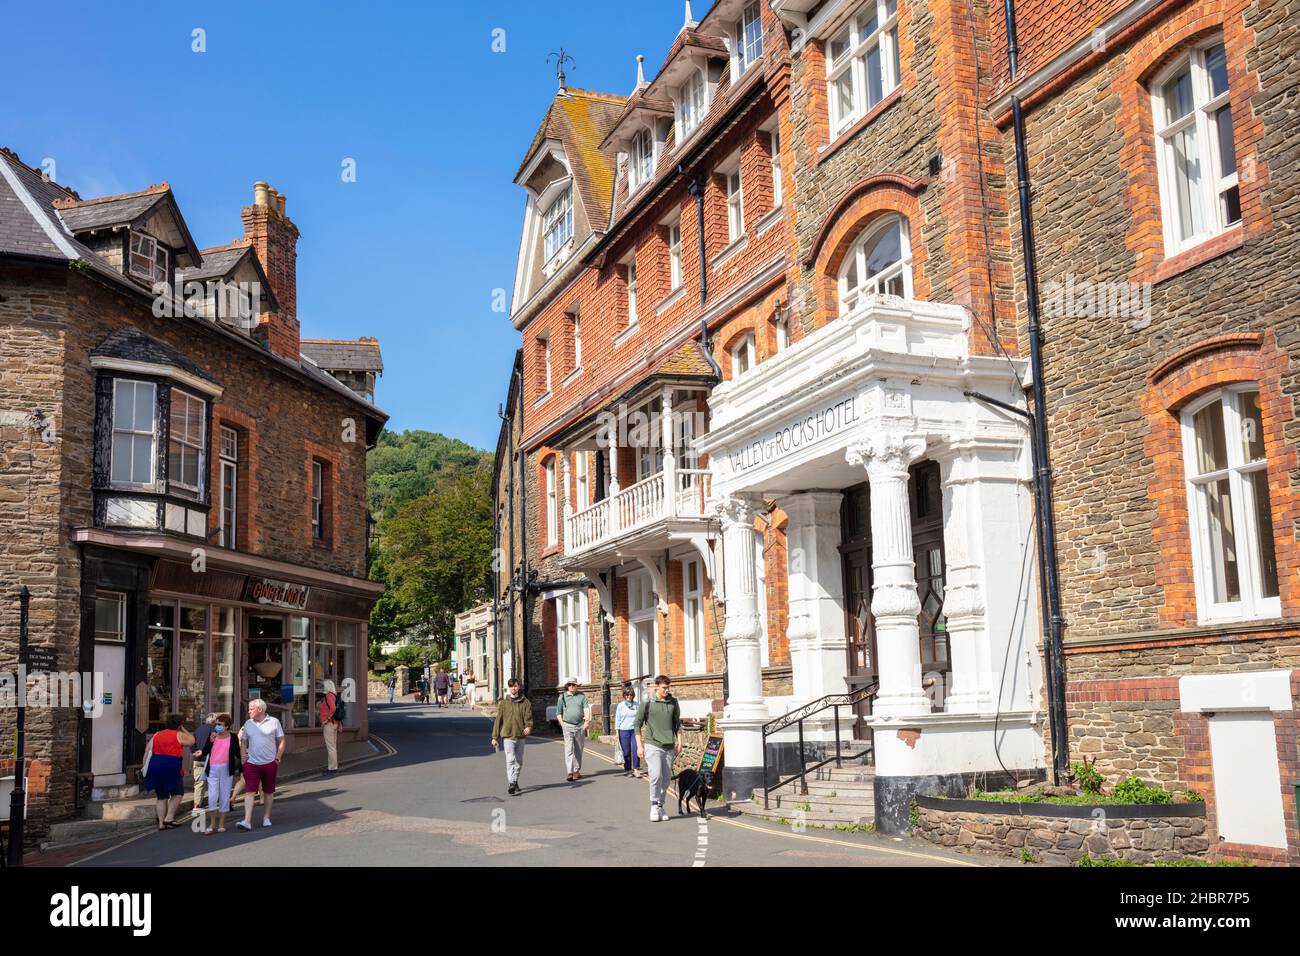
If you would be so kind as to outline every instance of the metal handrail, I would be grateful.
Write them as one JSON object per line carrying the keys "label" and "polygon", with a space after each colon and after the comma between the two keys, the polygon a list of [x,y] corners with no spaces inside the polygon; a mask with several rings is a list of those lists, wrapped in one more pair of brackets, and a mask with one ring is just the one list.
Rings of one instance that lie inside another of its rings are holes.
{"label": "metal handrail", "polygon": [[[802,706],[764,724],[762,729],[764,801],[764,809],[770,809],[769,794],[798,778],[801,782],[800,794],[808,794],[806,775],[834,761],[837,767],[841,767],[845,756],[842,751],[839,720],[839,708],[843,706],[853,706],[873,696],[878,688],[878,684],[874,682],[849,693],[827,695]],[[800,771],[784,779],[779,778],[772,786],[768,786],[767,738],[793,724],[798,724]],[[803,725],[804,720],[827,709],[832,709],[835,732],[835,755],[818,762],[810,767],[806,764]],[[869,748],[860,753],[847,755],[851,760],[864,755],[874,748]]]}

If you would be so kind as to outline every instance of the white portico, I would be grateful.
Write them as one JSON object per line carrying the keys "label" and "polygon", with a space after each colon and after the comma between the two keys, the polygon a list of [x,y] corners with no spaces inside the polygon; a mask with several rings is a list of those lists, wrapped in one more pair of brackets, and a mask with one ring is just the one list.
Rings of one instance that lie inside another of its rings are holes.
{"label": "white portico", "polygon": [[[874,739],[877,821],[888,830],[905,826],[911,797],[919,792],[959,791],[980,775],[1042,767],[1037,657],[1037,612],[1032,590],[1033,534],[1028,441],[1023,420],[966,395],[975,391],[1016,406],[1023,404],[1022,365],[1003,358],[969,354],[969,314],[960,307],[869,294],[856,308],[712,392],[710,432],[695,444],[711,458],[714,511],[722,518],[729,694],[722,724],[726,738],[728,791],[742,793],[761,785],[763,722],[795,706],[859,687],[877,686],[870,712],[860,725]],[[775,505],[788,516],[789,643],[795,699],[769,708],[761,693],[753,560],[754,514]],[[869,521],[856,533],[860,557],[851,560],[846,500],[869,502]],[[834,734],[828,713],[811,733]]]}

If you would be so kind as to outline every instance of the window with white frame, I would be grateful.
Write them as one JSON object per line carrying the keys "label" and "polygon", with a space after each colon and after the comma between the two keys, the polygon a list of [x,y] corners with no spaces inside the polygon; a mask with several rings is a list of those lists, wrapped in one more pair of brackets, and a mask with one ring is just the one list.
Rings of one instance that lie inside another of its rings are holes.
{"label": "window with white frame", "polygon": [[558,540],[559,514],[560,516],[555,457],[550,457],[545,465],[546,523],[546,541],[548,547],[556,545]]}
{"label": "window with white frame", "polygon": [[790,342],[790,322],[788,314],[782,313],[774,319],[775,330],[776,348],[778,352],[783,350],[789,346]]}
{"label": "window with white frame", "polygon": [[652,178],[654,167],[654,137],[652,131],[648,128],[641,128],[633,138],[631,150],[631,159],[629,167],[629,188],[634,191]]}
{"label": "window with white frame", "polygon": [[740,167],[734,169],[726,174],[726,189],[728,220],[728,243],[737,241],[744,233],[743,192]]}
{"label": "window with white frame", "polygon": [[731,351],[732,365],[732,377],[735,378],[745,373],[755,366],[756,360],[755,336],[752,332],[744,334]]}
{"label": "window with white frame", "polygon": [[546,209],[543,218],[544,248],[544,259],[549,260],[564,247],[573,234],[573,191],[570,183]]}
{"label": "window with white frame", "polygon": [[202,494],[206,445],[206,403],[202,400],[173,386],[169,404],[168,483],[170,488],[197,498]]}
{"label": "window with white frame", "polygon": [[826,44],[826,55],[830,117],[832,136],[837,136],[876,105],[899,85],[900,69],[898,49],[896,0],[868,0],[864,7]]}
{"label": "window with white frame", "polygon": [[579,451],[574,454],[575,496],[575,509],[580,510],[586,508],[591,504],[588,465],[588,454],[584,451]]}
{"label": "window with white frame", "polygon": [[863,235],[846,254],[839,277],[840,312],[845,315],[860,305],[865,296],[872,293],[888,294],[906,298],[912,298],[912,271],[909,232],[906,221],[900,216],[890,216],[880,223],[865,230]]}
{"label": "window with white frame", "polygon": [[686,661],[686,672],[692,674],[706,672],[705,638],[703,604],[703,581],[699,558],[691,558],[682,563],[683,582],[683,608]]}
{"label": "window with white frame", "polygon": [[1225,49],[1221,41],[1205,47],[1194,49],[1155,84],[1153,98],[1166,247],[1170,253],[1180,251],[1241,221],[1240,201]]}
{"label": "window with white frame", "polygon": [[321,461],[313,460],[311,464],[312,478],[311,504],[312,526],[312,536],[314,540],[323,541],[325,532],[324,497],[324,465]]}
{"label": "window with white frame", "polygon": [[232,428],[221,426],[220,431],[219,456],[219,510],[218,515],[219,543],[222,547],[237,548],[237,526],[238,504],[237,496],[238,476],[238,433]]}
{"label": "window with white frame", "polygon": [[1190,405],[1182,414],[1183,445],[1198,604],[1201,620],[1281,617],[1280,596],[1259,391],[1254,385],[1220,390]]}
{"label": "window with white frame", "polygon": [[129,272],[153,283],[168,281],[169,271],[168,265],[169,255],[167,249],[146,233],[132,230],[129,260]]}
{"label": "window with white frame", "polygon": [[634,253],[625,266],[626,272],[627,292],[628,326],[632,327],[638,324],[638,290],[637,267]]}
{"label": "window with white frame", "polygon": [[680,98],[678,108],[678,132],[676,140],[679,145],[702,123],[706,110],[705,96],[706,92],[704,76],[702,70],[694,70],[680,89]]}
{"label": "window with white frame", "polygon": [[659,673],[659,660],[657,634],[657,602],[650,575],[646,572],[637,572],[627,578],[629,635],[628,678],[653,677]]}
{"label": "window with white frame", "polygon": [[745,7],[741,17],[735,26],[734,37],[737,69],[736,76],[742,74],[762,56],[762,30],[760,4],[752,1]]}
{"label": "window with white frame", "polygon": [[575,590],[556,597],[557,643],[557,655],[559,671],[562,680],[573,678],[584,684],[590,680],[589,665],[587,601],[586,591]]}
{"label": "window with white frame", "polygon": [[772,209],[779,208],[783,202],[782,162],[780,151],[780,138],[779,129],[773,128],[769,133],[769,142],[771,165],[772,187]]}
{"label": "window with white frame", "polygon": [[673,224],[668,227],[667,233],[670,273],[670,289],[674,291],[682,286],[681,231],[679,224]]}
{"label": "window with white frame", "polygon": [[114,383],[110,474],[112,484],[140,487],[151,486],[154,481],[157,433],[156,387],[155,383],[118,379]]}

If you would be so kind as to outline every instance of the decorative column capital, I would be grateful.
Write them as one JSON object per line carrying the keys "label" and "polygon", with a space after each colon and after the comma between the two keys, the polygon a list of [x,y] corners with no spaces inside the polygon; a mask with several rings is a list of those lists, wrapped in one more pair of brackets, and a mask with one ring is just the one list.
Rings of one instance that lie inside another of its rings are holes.
{"label": "decorative column capital", "polygon": [[708,513],[720,521],[724,532],[732,528],[738,527],[752,530],[754,518],[761,506],[761,500],[757,495],[742,493],[711,498],[708,505]]}
{"label": "decorative column capital", "polygon": [[864,467],[870,476],[886,477],[892,475],[906,475],[908,467],[924,455],[927,447],[926,437],[919,435],[909,435],[897,432],[886,431],[871,435],[850,444],[846,452],[846,460],[855,467]]}

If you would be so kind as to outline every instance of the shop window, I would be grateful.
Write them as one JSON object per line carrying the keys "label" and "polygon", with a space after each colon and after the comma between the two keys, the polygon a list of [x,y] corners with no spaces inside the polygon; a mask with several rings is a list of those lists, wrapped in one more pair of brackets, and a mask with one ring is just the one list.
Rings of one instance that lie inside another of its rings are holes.
{"label": "shop window", "polygon": [[235,699],[235,679],[238,613],[235,608],[218,606],[212,609],[212,633],[211,637],[212,671],[211,707],[214,712],[231,714],[238,721],[239,714]]}
{"label": "shop window", "polygon": [[1242,221],[1225,48],[1221,41],[1192,50],[1153,84],[1152,91],[1166,251],[1172,255],[1200,242]]}
{"label": "shop window", "polygon": [[176,608],[174,604],[152,603],[149,608],[148,639],[145,679],[148,690],[147,717],[148,733],[163,729],[167,715],[172,712],[172,671],[174,632],[176,623]]}
{"label": "shop window", "polygon": [[886,294],[907,298],[912,298],[912,268],[909,229],[903,217],[891,216],[875,227],[867,229],[848,251],[841,267],[839,279],[840,314],[847,314],[855,310],[871,294]]}
{"label": "shop window", "polygon": [[182,715],[186,727],[192,729],[202,722],[206,712],[208,607],[182,604],[179,609],[179,625],[176,638],[177,656],[177,696],[176,711]]}
{"label": "shop window", "polygon": [[1182,414],[1184,462],[1192,537],[1194,575],[1200,615],[1203,620],[1270,618],[1281,617],[1279,578],[1275,547],[1259,391],[1254,385],[1217,391],[1190,405]]}
{"label": "shop window", "polygon": [[307,617],[293,616],[289,618],[289,668],[282,693],[288,706],[288,712],[292,723],[284,725],[299,729],[313,727],[314,709],[312,705],[312,688],[309,682],[310,664],[311,621]]}

